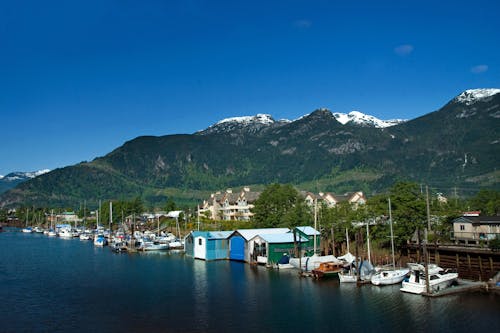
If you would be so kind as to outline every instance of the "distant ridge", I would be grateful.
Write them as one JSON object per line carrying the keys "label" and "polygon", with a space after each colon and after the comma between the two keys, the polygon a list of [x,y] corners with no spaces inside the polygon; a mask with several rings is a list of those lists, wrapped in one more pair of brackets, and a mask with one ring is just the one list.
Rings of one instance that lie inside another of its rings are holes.
{"label": "distant ridge", "polygon": [[0,196],[0,206],[15,206],[21,204],[71,206],[83,201],[141,197],[147,202],[161,204],[169,198],[191,203],[213,191],[228,187],[267,185],[274,182],[295,184],[300,189],[339,193],[361,190],[368,195],[387,190],[396,180],[405,180],[428,184],[446,195],[451,195],[455,189],[472,192],[484,188],[500,189],[500,172],[497,167],[500,145],[500,89],[470,89],[459,94],[438,110],[411,120],[383,121],[356,111],[347,114],[333,113],[327,109],[319,109],[295,120],[275,120],[269,115],[260,114],[255,116],[227,118],[194,134],[137,137],[125,143],[108,154],[95,160],[55,170],[21,183]]}

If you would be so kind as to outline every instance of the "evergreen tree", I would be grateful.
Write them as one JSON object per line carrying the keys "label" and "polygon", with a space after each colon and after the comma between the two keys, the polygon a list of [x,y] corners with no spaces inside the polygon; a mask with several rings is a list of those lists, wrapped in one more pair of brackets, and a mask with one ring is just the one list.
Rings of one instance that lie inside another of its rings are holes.
{"label": "evergreen tree", "polygon": [[[285,216],[292,210],[299,200],[299,193],[290,185],[272,184],[267,186],[256,201],[255,206],[253,210],[255,223],[257,227],[274,227],[283,226],[285,222]],[[288,218],[287,223],[294,216],[291,214]]]}

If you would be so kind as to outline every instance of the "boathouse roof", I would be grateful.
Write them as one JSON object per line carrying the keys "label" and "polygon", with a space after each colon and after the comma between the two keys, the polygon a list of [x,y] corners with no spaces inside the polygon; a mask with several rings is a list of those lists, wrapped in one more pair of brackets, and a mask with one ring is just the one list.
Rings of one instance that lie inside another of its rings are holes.
{"label": "boathouse roof", "polygon": [[[294,243],[294,237],[293,233],[289,233],[273,234],[260,234],[255,237],[259,237],[268,243]],[[297,235],[297,241],[300,242],[306,242],[310,241],[307,238]]]}
{"label": "boathouse roof", "polygon": [[264,228],[260,229],[241,229],[235,230],[247,241],[254,237],[258,235],[265,234],[284,234],[289,232],[290,230],[287,228]]}
{"label": "boathouse roof", "polygon": [[300,226],[295,228],[304,234],[310,236],[316,235],[320,235],[320,232],[313,228],[314,227],[306,226]]}

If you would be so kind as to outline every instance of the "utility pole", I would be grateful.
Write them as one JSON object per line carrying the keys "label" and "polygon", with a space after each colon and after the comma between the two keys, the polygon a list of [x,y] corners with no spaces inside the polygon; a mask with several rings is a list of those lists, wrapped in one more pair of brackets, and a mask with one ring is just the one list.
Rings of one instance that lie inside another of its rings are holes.
{"label": "utility pole", "polygon": [[431,230],[430,213],[429,198],[428,187],[426,184],[426,201],[427,219],[428,224],[427,228],[430,233]]}

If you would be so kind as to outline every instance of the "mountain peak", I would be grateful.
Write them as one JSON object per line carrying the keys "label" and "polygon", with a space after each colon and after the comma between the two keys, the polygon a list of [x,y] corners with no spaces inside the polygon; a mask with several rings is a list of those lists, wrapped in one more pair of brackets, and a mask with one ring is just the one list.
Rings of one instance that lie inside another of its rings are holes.
{"label": "mountain peak", "polygon": [[204,130],[198,132],[196,133],[202,135],[216,133],[223,133],[232,132],[236,130],[241,131],[248,133],[256,133],[263,129],[269,128],[273,126],[279,126],[286,123],[291,122],[288,120],[282,120],[276,121],[271,115],[267,114],[258,114],[254,116],[249,116],[233,117],[224,119],[218,122]]}
{"label": "mountain peak", "polygon": [[254,123],[267,124],[271,124],[275,122],[271,115],[267,114],[258,114],[254,116],[249,116],[233,117],[224,119],[220,121],[215,124],[216,125],[227,123],[234,123],[245,124]]}
{"label": "mountain peak", "polygon": [[339,113],[337,112],[333,114],[337,121],[344,125],[348,123],[356,124],[356,125],[369,127],[384,128],[396,125],[406,121],[407,120],[398,119],[386,120],[382,120],[370,115],[368,115],[358,111],[352,111],[347,114],[343,113]]}
{"label": "mountain peak", "polygon": [[460,94],[456,97],[455,97],[454,101],[468,105],[471,105],[481,100],[484,100],[491,97],[496,94],[500,93],[500,89],[492,88],[484,88],[480,89],[472,89],[466,90]]}

